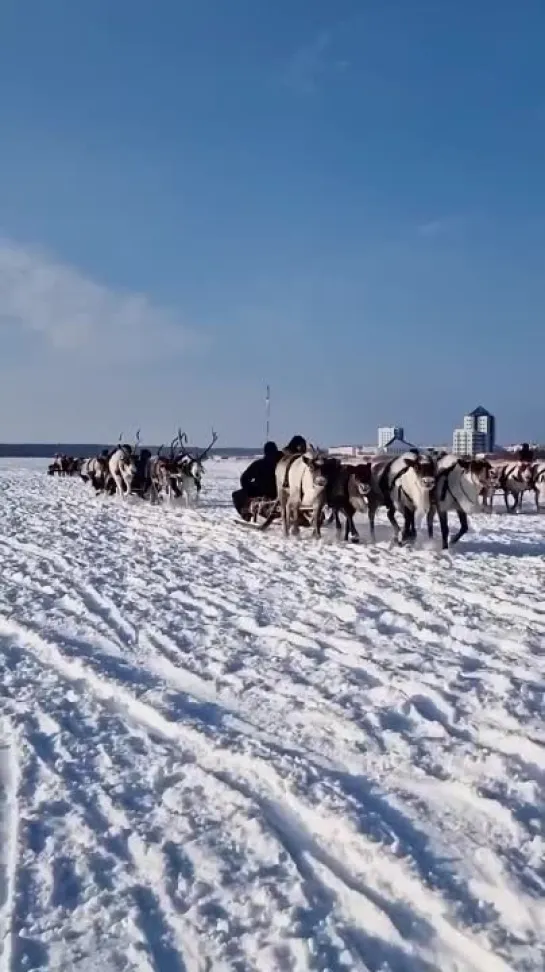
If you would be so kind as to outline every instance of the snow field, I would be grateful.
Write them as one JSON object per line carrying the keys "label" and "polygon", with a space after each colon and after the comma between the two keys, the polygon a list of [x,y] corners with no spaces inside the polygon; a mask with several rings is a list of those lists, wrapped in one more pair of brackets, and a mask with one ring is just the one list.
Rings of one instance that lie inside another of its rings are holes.
{"label": "snow field", "polygon": [[0,463],[0,970],[159,970],[163,972],[300,970],[394,972],[541,972],[545,958],[545,639],[545,516],[482,515],[472,518],[472,533],[452,554],[391,549],[385,521],[377,545],[342,546],[329,537],[318,543],[306,534],[285,541],[278,527],[263,535],[238,526],[229,499],[243,465],[229,461],[208,463],[201,510],[189,511],[95,497],[79,480],[51,480],[40,463]]}

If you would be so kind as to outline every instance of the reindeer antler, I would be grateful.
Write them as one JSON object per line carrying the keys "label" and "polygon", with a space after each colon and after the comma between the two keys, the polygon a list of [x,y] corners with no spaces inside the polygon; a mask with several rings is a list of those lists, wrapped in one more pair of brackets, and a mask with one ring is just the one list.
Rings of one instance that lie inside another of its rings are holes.
{"label": "reindeer antler", "polygon": [[209,452],[214,445],[218,438],[216,433],[212,427],[212,439],[210,443],[207,447],[198,457],[198,462],[202,462]]}

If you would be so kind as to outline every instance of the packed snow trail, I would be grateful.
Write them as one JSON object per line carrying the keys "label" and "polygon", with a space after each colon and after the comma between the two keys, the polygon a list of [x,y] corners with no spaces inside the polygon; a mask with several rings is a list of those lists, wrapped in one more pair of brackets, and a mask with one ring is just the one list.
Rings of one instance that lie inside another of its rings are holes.
{"label": "packed snow trail", "polygon": [[376,545],[340,546],[329,536],[317,543],[308,535],[286,541],[275,526],[266,535],[240,529],[229,504],[241,467],[237,462],[209,462],[201,510],[187,511],[95,498],[79,480],[51,480],[40,463],[2,462],[0,471],[0,972],[130,970],[163,972],[300,970],[392,972],[541,972],[545,958],[545,595],[545,515],[478,515],[471,534],[452,554],[391,549],[385,524]]}

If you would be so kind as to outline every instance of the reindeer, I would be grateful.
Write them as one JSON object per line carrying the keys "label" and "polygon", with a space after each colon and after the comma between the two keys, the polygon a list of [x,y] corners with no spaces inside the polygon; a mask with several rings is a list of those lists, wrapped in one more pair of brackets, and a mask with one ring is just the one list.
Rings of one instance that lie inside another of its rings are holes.
{"label": "reindeer", "polygon": [[170,457],[162,456],[162,445],[159,450],[158,455],[151,460],[151,478],[156,495],[162,495],[169,500],[183,498],[189,506],[192,491],[198,496],[202,487],[202,477],[204,470],[204,461],[219,437],[213,429],[211,443],[201,452],[194,455],[187,449],[187,437],[179,427],[177,435],[172,441],[170,448]]}
{"label": "reindeer", "polygon": [[208,455],[218,439],[216,432],[212,428],[212,437],[208,446],[201,452],[194,455],[187,449],[187,436],[179,430],[178,437],[180,452],[176,459],[176,481],[180,496],[184,498],[187,505],[189,505],[192,493],[197,502],[202,486],[202,478],[204,471],[204,463]]}
{"label": "reindeer", "polygon": [[109,458],[108,465],[109,472],[112,479],[115,484],[118,496],[123,497],[130,495],[132,491],[132,486],[133,480],[137,472],[137,454],[140,438],[140,430],[138,430],[136,436],[135,444],[132,448],[129,445],[121,444],[121,435],[117,447]]}
{"label": "reindeer", "polygon": [[[277,494],[279,498],[283,526],[286,536],[292,531],[296,535],[299,531],[302,508],[311,510],[311,521],[313,529],[313,536],[320,537],[323,513],[326,502],[328,485],[332,482],[339,469],[339,461],[320,450],[310,445],[305,455],[283,454],[276,467]],[[274,514],[274,510],[263,526],[267,527]]]}
{"label": "reindeer", "polygon": [[62,454],[62,455],[56,454],[53,459],[53,462],[48,466],[48,475],[71,476],[76,474],[79,470],[81,462],[79,459]]}
{"label": "reindeer", "polygon": [[534,493],[537,512],[540,512],[541,507],[545,505],[545,461],[541,460],[542,461],[537,461],[532,464],[532,486]]}
{"label": "reindeer", "polygon": [[175,436],[170,445],[170,456],[163,455],[163,445],[160,446],[156,455],[150,459],[150,464],[149,471],[152,489],[152,502],[162,497],[169,501],[174,497],[179,495],[176,484],[176,461],[174,449],[176,442],[180,440],[180,431],[177,436]]}
{"label": "reindeer", "polygon": [[359,535],[354,522],[354,516],[356,512],[364,512],[368,507],[368,498],[373,486],[372,477],[372,467],[370,461],[356,465],[340,463],[337,475],[333,476],[327,488],[326,502],[332,513],[329,522],[334,519],[338,536],[342,529],[340,513],[345,516],[345,528],[344,537],[345,543],[351,537],[354,542],[358,542]]}
{"label": "reindeer", "polygon": [[433,538],[433,521],[436,511],[439,519],[442,541],[442,549],[449,549],[449,535],[448,512],[456,512],[459,520],[459,530],[452,539],[451,545],[457,543],[468,531],[468,513],[479,510],[479,499],[483,491],[489,489],[491,478],[491,464],[485,459],[464,459],[451,454],[444,454],[437,460],[436,473],[436,484],[433,496],[433,502],[427,517],[428,533],[429,538]]}
{"label": "reindeer", "polygon": [[[495,462],[491,469],[491,475],[488,489],[485,489],[483,497],[483,505],[492,511],[495,491],[499,489],[503,492],[505,505],[508,512],[517,512],[521,507],[524,492],[533,488],[533,463],[518,460],[509,462]],[[514,500],[511,506],[509,502],[510,496]]]}
{"label": "reindeer", "polygon": [[84,462],[81,472],[84,481],[88,479],[96,492],[109,490],[110,486],[112,482],[109,470],[109,457],[107,452],[98,456],[90,458]]}
{"label": "reindeer", "polygon": [[[388,519],[394,531],[394,541],[401,545],[416,540],[415,518],[427,516],[431,507],[433,490],[435,485],[435,464],[433,458],[429,455],[419,453],[415,450],[406,453],[394,459],[381,458],[372,460],[372,473],[373,487],[368,496],[368,513],[371,538],[375,541],[375,519],[377,508],[385,505]],[[400,528],[396,518],[396,510],[404,516],[404,526],[400,536]]]}
{"label": "reindeer", "polygon": [[90,481],[91,477],[90,464],[94,461],[90,458],[82,460],[79,471],[80,478],[85,482]]}

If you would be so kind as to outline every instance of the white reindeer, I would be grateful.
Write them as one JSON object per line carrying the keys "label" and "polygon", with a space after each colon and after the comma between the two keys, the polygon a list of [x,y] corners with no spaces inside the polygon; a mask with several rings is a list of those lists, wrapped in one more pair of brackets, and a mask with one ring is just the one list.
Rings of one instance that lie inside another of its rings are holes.
{"label": "white reindeer", "polygon": [[124,498],[132,493],[132,483],[137,471],[136,452],[139,442],[140,430],[138,430],[134,449],[127,445],[119,444],[109,459],[108,466],[109,472],[116,487],[117,495]]}
{"label": "white reindeer", "polygon": [[459,529],[452,539],[451,544],[457,543],[469,530],[468,513],[479,511],[479,502],[483,489],[487,489],[490,483],[491,467],[490,463],[484,459],[465,460],[453,454],[447,454],[438,459],[436,470],[436,484],[433,497],[433,503],[427,518],[429,538],[433,538],[433,521],[435,512],[437,512],[440,524],[443,550],[449,548],[449,531],[448,516],[449,512],[456,512],[460,524]]}
{"label": "white reindeer", "polygon": [[107,455],[100,455],[91,458],[86,461],[82,467],[82,477],[84,480],[88,479],[96,492],[107,490],[110,481],[109,462]]}
{"label": "white reindeer", "polygon": [[535,497],[536,509],[539,512],[541,508],[545,506],[545,461],[535,461],[532,466],[532,485]]}
{"label": "white reindeer", "polygon": [[[371,538],[375,539],[374,521],[377,508],[382,505],[386,506],[387,516],[393,528],[395,541],[399,543],[412,542],[416,537],[416,519],[421,520],[429,514],[431,508],[433,491],[435,486],[435,463],[431,456],[415,451],[406,453],[394,459],[383,457],[372,460],[373,488],[368,498],[368,507]],[[401,513],[404,519],[404,526],[400,536],[400,528],[395,516],[396,510]]]}
{"label": "white reindeer", "polygon": [[150,475],[155,497],[161,496],[169,502],[181,500],[188,506],[196,502],[201,491],[205,460],[218,437],[216,432],[212,429],[212,439],[209,445],[201,452],[194,455],[187,448],[187,436],[179,429],[176,437],[172,440],[169,456],[163,456],[161,446],[157,456],[152,459],[150,465]]}
{"label": "white reindeer", "polygon": [[323,510],[326,502],[326,492],[330,470],[338,468],[338,462],[311,445],[304,455],[285,455],[279,461],[276,467],[277,494],[279,498],[283,525],[285,534],[289,535],[291,529],[295,535],[299,532],[301,509],[310,510],[314,537],[320,537]]}
{"label": "white reindeer", "polygon": [[[495,462],[492,466],[492,474],[489,487],[484,497],[484,504],[492,510],[495,492],[498,488],[503,492],[506,509],[510,512],[517,512],[521,507],[524,492],[533,488],[533,472],[532,463],[518,460],[509,462]],[[510,496],[514,500],[511,506],[509,502]]]}
{"label": "white reindeer", "polygon": [[197,503],[202,487],[202,479],[204,472],[204,464],[210,451],[218,439],[216,432],[212,428],[212,438],[209,444],[202,452],[194,454],[187,450],[187,436],[178,429],[178,442],[181,449],[174,460],[175,466],[175,472],[174,476],[178,494],[188,507]]}

